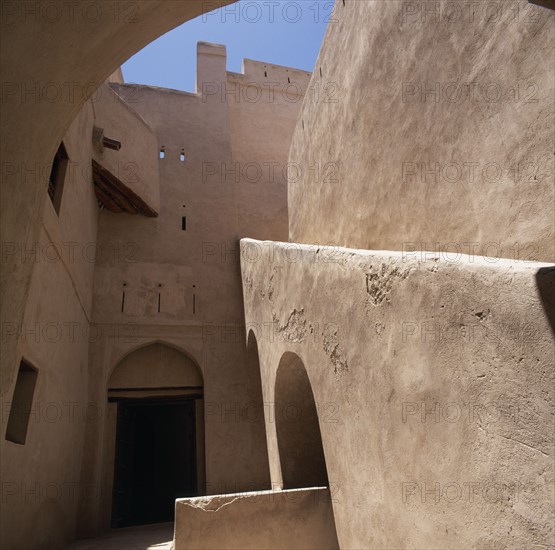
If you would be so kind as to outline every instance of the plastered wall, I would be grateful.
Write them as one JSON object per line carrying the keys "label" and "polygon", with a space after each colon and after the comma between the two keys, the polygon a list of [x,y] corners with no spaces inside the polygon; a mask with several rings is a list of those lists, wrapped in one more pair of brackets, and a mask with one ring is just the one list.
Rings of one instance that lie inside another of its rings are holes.
{"label": "plastered wall", "polygon": [[[100,485],[85,481],[90,454],[84,446],[87,430],[99,430],[103,420],[96,402],[91,401],[89,387],[89,347],[103,337],[102,328],[93,322],[93,290],[96,262],[107,254],[115,254],[114,250],[97,241],[99,206],[94,191],[91,159],[100,159],[116,176],[126,180],[126,169],[136,166],[138,158],[145,158],[144,168],[152,187],[144,194],[138,180],[128,181],[129,186],[155,205],[159,191],[156,149],[152,130],[131,108],[123,103],[105,83],[85,105],[64,136],[63,142],[69,157],[64,180],[60,209],[57,213],[49,196],[43,193],[44,211],[39,240],[31,246],[21,247],[13,243],[3,251],[16,261],[33,265],[33,272],[24,320],[19,325],[12,321],[3,324],[3,344],[17,343],[21,356],[37,369],[38,373],[26,441],[21,445],[2,439],[2,462],[5,485],[2,523],[14,527],[1,530],[7,547],[26,547],[49,548],[61,546],[76,537],[80,520],[79,512],[84,502],[97,507],[101,504]],[[94,126],[105,127],[108,136],[115,137],[128,145],[112,155],[101,153],[93,141]],[[3,403],[2,425],[5,430],[11,407],[11,393]],[[33,517],[37,518],[36,529],[29,531],[25,527]],[[50,176],[51,162],[42,169],[46,177]]]}
{"label": "plastered wall", "polygon": [[[264,399],[269,402],[278,400],[279,365],[294,353],[306,368],[317,409],[340,548],[527,548],[553,545],[553,380],[553,323],[555,312],[551,296],[555,283],[553,265],[499,260],[494,263],[475,257],[462,257],[456,262],[447,262],[439,256],[414,257],[396,253],[278,243],[269,246],[245,238],[241,247],[260,250],[259,262],[242,262],[246,320],[256,331]],[[281,484],[287,448],[278,441],[286,436],[287,425],[276,427],[277,409],[265,410],[272,483]]]}
{"label": "plastered wall", "polygon": [[[81,468],[83,457],[83,437],[91,412],[88,408],[88,389],[87,385],[89,333],[92,305],[92,291],[98,210],[92,185],[91,156],[94,115],[91,103],[87,103],[66,134],[64,141],[69,158],[59,216],[46,192],[42,196],[44,211],[39,240],[28,249],[13,248],[17,259],[33,265],[33,274],[24,318],[21,324],[3,324],[3,342],[17,341],[22,357],[38,370],[38,374],[25,444],[21,445],[2,439],[2,461],[4,490],[2,508],[3,544],[7,548],[51,548],[61,546],[74,538],[78,504],[81,494]],[[3,403],[2,427],[4,432],[11,407],[11,393]],[[36,524],[34,529],[27,528],[32,520]],[[50,174],[50,165],[44,169]]]}
{"label": "plastered wall", "polygon": [[[211,494],[268,488],[270,483],[258,369],[246,353],[238,239],[249,230],[266,239],[285,238],[287,231],[286,215],[287,189],[283,170],[287,163],[288,148],[308,76],[300,71],[246,60],[244,75],[227,73],[225,46],[200,43],[198,47],[197,93],[130,84],[112,84],[114,90],[156,133],[160,186],[159,217],[117,215],[104,211],[99,214],[98,248],[105,252],[96,263],[93,300],[93,321],[101,328],[101,336],[90,347],[89,395],[103,410],[107,381],[112,370],[128,352],[154,341],[168,344],[186,353],[199,365],[203,378],[205,429],[205,462],[206,484],[202,491]],[[110,480],[102,473],[111,444],[104,436],[107,427],[90,426],[86,435],[87,462],[84,466],[84,478],[91,485],[104,487],[101,503],[83,503],[84,533],[91,532],[97,524],[106,526],[111,503]],[[254,90],[266,91],[264,71],[285,86],[296,80],[294,102],[285,99],[281,91],[255,97]],[[271,164],[276,164],[276,175],[250,176]],[[253,94],[248,100],[235,80],[250,86]],[[275,126],[274,141],[266,140]],[[270,117],[274,109],[280,116]]]}
{"label": "plastered wall", "polygon": [[338,0],[313,75],[293,139],[289,161],[303,167],[300,176],[289,181],[289,238],[294,242],[328,244],[378,250],[431,250],[528,260],[553,261],[554,254],[553,117],[554,70],[553,11],[524,1],[471,3],[464,0],[429,2]]}
{"label": "plastered wall", "polygon": [[[69,160],[59,215],[46,195],[40,241],[27,250],[16,247],[5,252],[35,265],[23,324],[4,325],[4,339],[19,344],[22,356],[39,370],[26,445],[3,441],[3,468],[7,487],[3,520],[15,528],[2,531],[7,547],[57,547],[79,536],[92,535],[109,525],[111,500],[110,452],[113,448],[113,412],[107,404],[107,385],[114,368],[134,349],[158,341],[182,351],[201,367],[204,380],[206,427],[206,460],[198,469],[206,473],[206,486],[200,490],[215,493],[265,487],[269,482],[262,412],[246,420],[244,409],[261,395],[253,395],[252,382],[258,375],[247,359],[242,326],[242,300],[238,262],[238,203],[236,198],[241,182],[225,180],[225,169],[234,170],[228,108],[219,95],[146,89],[141,98],[132,87],[133,98],[126,104],[106,83],[85,106],[64,137]],[[160,210],[157,218],[112,213],[99,209],[92,182],[91,161],[94,157],[145,201]],[[281,179],[266,206],[272,217],[257,221],[262,236],[278,239],[285,229],[286,185]],[[226,82],[225,47],[206,45],[199,48],[199,76],[203,82]],[[286,139],[290,137],[300,102],[295,102],[284,115],[280,155],[282,166],[286,160]],[[93,140],[93,126],[103,127],[106,136],[122,141],[121,151],[100,151]],[[34,515],[41,518],[31,535],[24,528]],[[10,401],[5,402],[3,420],[7,423]],[[166,143],[166,157],[159,160],[159,149]],[[187,158],[180,161],[182,147]],[[161,197],[159,178],[164,181]],[[187,218],[184,232],[182,218]]]}
{"label": "plastered wall", "polygon": [[212,550],[215,548],[229,550],[237,548],[256,550],[262,548],[290,550],[332,550],[338,548],[337,538],[331,505],[332,498],[327,487],[285,491],[276,490],[196,498],[178,499],[176,503],[175,546],[177,550],[200,549]]}

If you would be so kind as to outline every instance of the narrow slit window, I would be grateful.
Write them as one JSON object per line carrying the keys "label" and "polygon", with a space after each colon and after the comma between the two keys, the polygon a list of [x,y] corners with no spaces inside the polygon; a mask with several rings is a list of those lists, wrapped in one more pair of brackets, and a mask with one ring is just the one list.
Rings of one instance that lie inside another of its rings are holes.
{"label": "narrow slit window", "polygon": [[196,285],[193,285],[192,305],[192,309],[193,315],[196,314],[196,295],[195,291]]}
{"label": "narrow slit window", "polygon": [[5,439],[18,444],[24,445],[26,440],[35,387],[38,374],[37,370],[22,359],[20,364],[10,410]]}
{"label": "narrow slit window", "polygon": [[165,157],[165,146],[162,146],[159,153],[159,157],[160,159],[164,159]]}
{"label": "narrow slit window", "polygon": [[186,231],[187,225],[187,223],[186,216],[182,216],[181,225],[182,231]]}
{"label": "narrow slit window", "polygon": [[185,161],[185,153],[184,149],[182,149],[180,155],[180,161],[183,162]]}
{"label": "narrow slit window", "polygon": [[59,215],[61,205],[62,197],[66,174],[69,158],[64,143],[62,142],[57,151],[53,160],[49,181],[48,192],[57,215]]}

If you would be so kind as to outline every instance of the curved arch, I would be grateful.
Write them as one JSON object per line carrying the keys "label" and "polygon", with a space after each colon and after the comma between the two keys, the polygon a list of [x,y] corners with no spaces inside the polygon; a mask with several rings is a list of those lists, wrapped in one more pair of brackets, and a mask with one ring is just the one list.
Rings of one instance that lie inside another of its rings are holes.
{"label": "curved arch", "polygon": [[112,370],[107,383],[109,389],[116,388],[140,388],[203,387],[202,373],[197,363],[187,354],[173,346],[160,342],[152,342],[136,349],[125,355]]}
{"label": "curved arch", "polygon": [[317,410],[308,374],[300,357],[293,352],[285,352],[281,358],[276,375],[275,388],[275,415],[279,454],[284,489],[321,486],[329,486],[328,478]]}
{"label": "curved arch", "polygon": [[106,388],[111,413],[105,427],[106,456],[105,461],[107,472],[105,484],[104,521],[114,527],[172,519],[175,497],[196,495],[205,486],[203,378],[199,366],[190,356],[173,345],[158,341],[151,341],[124,354],[113,369],[107,381]]}
{"label": "curved arch", "polygon": [[147,347],[157,344],[170,348],[180,353],[190,360],[195,366],[203,382],[204,376],[198,361],[195,356],[180,346],[170,342],[160,339],[154,339],[146,342],[142,342],[134,347],[127,350],[119,356],[116,360],[111,363],[106,379],[107,386],[116,368],[129,356]]}

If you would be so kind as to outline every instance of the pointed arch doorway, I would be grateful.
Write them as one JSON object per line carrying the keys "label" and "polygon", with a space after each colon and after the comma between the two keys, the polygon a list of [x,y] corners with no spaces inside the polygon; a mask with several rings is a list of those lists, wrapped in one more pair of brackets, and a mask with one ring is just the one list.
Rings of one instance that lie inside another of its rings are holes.
{"label": "pointed arch doorway", "polygon": [[108,398],[115,421],[112,428],[115,433],[111,526],[117,527],[173,521],[176,498],[195,496],[204,489],[204,443],[203,380],[199,367],[191,358],[174,348],[158,342],[136,350],[120,361],[112,373],[108,385]]}

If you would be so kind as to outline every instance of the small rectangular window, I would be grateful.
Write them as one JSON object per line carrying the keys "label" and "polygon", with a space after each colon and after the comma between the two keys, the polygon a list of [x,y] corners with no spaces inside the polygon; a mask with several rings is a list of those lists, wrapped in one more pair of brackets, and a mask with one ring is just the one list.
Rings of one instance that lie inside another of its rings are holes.
{"label": "small rectangular window", "polygon": [[53,161],[49,181],[48,193],[53,204],[55,211],[59,216],[65,179],[69,158],[63,142],[62,142],[57,151]]}
{"label": "small rectangular window", "polygon": [[25,444],[33,398],[36,382],[38,374],[37,370],[23,360],[20,364],[9,414],[5,439],[21,445]]}
{"label": "small rectangular window", "polygon": [[182,230],[185,231],[186,231],[186,218],[184,215],[182,218]]}

